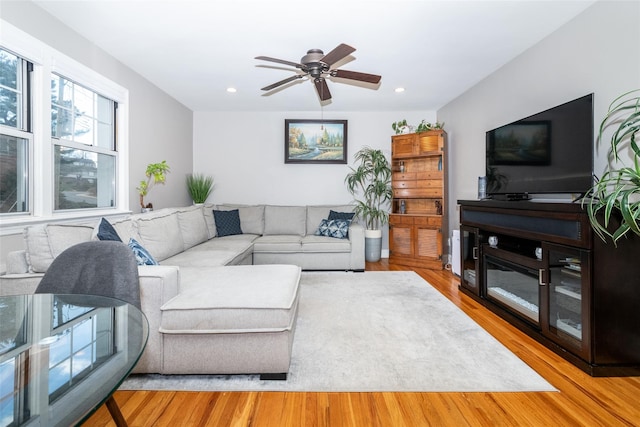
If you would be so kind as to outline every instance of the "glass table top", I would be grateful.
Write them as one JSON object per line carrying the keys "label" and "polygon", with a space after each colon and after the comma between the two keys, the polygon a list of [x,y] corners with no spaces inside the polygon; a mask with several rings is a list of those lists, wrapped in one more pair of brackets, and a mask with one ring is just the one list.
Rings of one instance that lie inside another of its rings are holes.
{"label": "glass table top", "polygon": [[45,426],[67,426],[81,423],[109,398],[131,371],[143,352],[148,336],[148,323],[143,313],[136,307],[116,299],[86,295],[35,294],[0,297],[0,427],[29,424]]}

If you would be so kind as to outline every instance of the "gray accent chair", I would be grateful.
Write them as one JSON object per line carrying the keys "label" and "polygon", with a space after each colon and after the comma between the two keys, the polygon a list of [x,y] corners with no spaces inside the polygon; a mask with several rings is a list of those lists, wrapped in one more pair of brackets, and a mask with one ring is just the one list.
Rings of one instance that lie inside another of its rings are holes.
{"label": "gray accent chair", "polygon": [[35,293],[80,294],[86,294],[102,296],[120,299],[141,309],[138,266],[132,250],[122,242],[97,240],[80,243],[68,248],[55,258],[36,289]]}

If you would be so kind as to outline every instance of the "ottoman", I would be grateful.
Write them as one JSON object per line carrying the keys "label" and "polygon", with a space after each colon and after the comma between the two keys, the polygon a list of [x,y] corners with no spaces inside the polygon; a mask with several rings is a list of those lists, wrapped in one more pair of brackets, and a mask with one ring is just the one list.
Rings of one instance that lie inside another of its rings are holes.
{"label": "ottoman", "polygon": [[292,265],[242,265],[206,268],[180,268],[181,282],[185,284],[176,296],[162,306],[160,328],[163,344],[162,374],[260,374],[262,379],[286,379],[289,368],[298,307],[300,267]]}

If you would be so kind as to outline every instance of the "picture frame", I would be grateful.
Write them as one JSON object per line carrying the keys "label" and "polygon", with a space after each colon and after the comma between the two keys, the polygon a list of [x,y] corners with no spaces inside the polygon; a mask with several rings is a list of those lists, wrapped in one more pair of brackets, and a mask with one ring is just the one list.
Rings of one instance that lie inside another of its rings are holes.
{"label": "picture frame", "polygon": [[348,125],[346,120],[321,120],[299,119],[285,119],[284,158],[285,164],[307,163],[312,164],[347,164],[347,157]]}

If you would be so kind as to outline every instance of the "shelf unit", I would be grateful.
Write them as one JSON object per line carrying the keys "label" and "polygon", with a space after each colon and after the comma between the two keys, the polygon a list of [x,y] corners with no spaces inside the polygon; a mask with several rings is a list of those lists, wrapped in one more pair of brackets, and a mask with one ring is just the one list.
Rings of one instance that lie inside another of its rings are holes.
{"label": "shelf unit", "polygon": [[392,136],[392,181],[393,195],[389,225],[389,263],[442,270],[444,262],[443,258],[444,244],[447,234],[446,208],[447,186],[446,159],[446,134],[442,129],[418,133],[404,134]]}
{"label": "shelf unit", "polygon": [[[640,375],[640,290],[638,286],[640,250],[640,239],[635,236],[620,240],[616,246],[609,242],[603,242],[592,230],[586,213],[579,204],[481,200],[477,201],[460,201],[461,239],[461,266],[460,289],[591,375],[596,376]],[[492,246],[488,244],[490,236],[499,243]]]}

